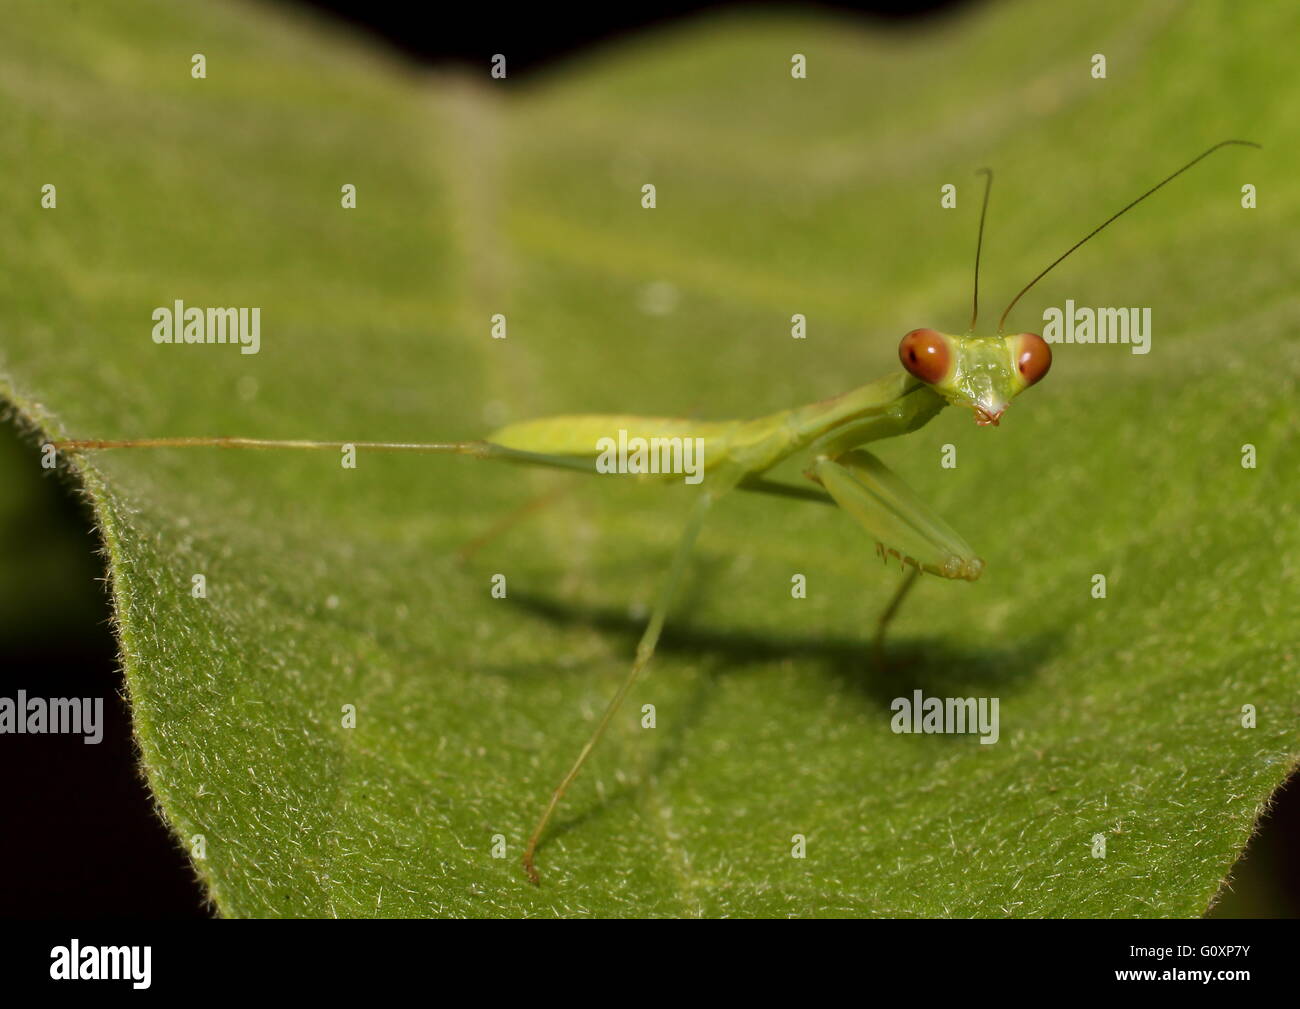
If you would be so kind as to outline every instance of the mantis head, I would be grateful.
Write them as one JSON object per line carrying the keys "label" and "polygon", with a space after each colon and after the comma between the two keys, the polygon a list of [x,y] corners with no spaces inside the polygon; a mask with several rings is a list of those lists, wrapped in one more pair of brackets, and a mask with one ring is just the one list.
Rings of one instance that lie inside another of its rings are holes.
{"label": "mantis head", "polygon": [[988,337],[946,335],[932,329],[914,329],[905,335],[899,345],[899,358],[905,369],[916,378],[925,383],[952,405],[972,409],[979,426],[996,425],[1011,400],[1025,389],[1041,380],[1050,369],[1052,357],[1050,347],[1042,337],[1033,333]]}
{"label": "mantis head", "polygon": [[[992,178],[990,169],[980,169],[986,179],[977,240],[970,330],[967,336],[946,335],[930,328],[915,329],[905,335],[899,345],[899,357],[906,371],[930,387],[951,405],[973,409],[977,425],[996,425],[1011,400],[1046,375],[1052,363],[1051,349],[1039,334],[1025,333],[1008,336],[977,337],[973,335],[978,318],[979,262]],[[1019,299],[1054,268],[1107,226],[1197,163],[1222,147],[1233,145],[1260,147],[1252,141],[1226,140],[1213,145],[1118,211],[1065,251],[1021,289],[1003,312],[999,324],[999,334]]]}

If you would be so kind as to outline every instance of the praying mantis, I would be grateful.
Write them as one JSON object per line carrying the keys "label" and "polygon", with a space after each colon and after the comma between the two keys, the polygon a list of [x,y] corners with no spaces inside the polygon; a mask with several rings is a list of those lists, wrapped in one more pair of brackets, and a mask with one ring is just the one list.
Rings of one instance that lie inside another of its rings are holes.
{"label": "praying mantis", "polygon": [[[336,442],[229,437],[169,437],[116,440],[65,440],[52,442],[56,450],[77,452],[124,448],[174,447],[333,450],[446,454],[589,473],[601,472],[599,446],[617,432],[644,440],[694,438],[702,451],[703,479],[692,489],[696,496],[627,673],[573,763],[553,791],[526,845],[521,864],[530,882],[540,884],[535,854],[557,807],[652,658],[706,516],[715,501],[734,489],[838,506],[876,542],[878,555],[897,560],[905,574],[876,624],[874,644],[879,657],[887,628],[922,571],[950,579],[977,581],[985,565],[966,541],[863,445],[919,430],[948,405],[971,410],[980,427],[997,426],[1011,401],[1046,376],[1053,360],[1049,344],[1036,333],[1003,334],[1007,316],[1027,291],[1098,232],[1209,155],[1228,145],[1261,146],[1250,141],[1225,140],[1207,149],[1107,219],[1059,256],[1020,290],[1003,311],[996,335],[977,335],[980,255],[993,174],[987,169],[977,237],[971,324],[961,336],[923,327],[906,333],[899,345],[901,370],[831,399],[747,420],[711,421],[616,415],[571,415],[512,423],[477,441],[440,443]],[[807,455],[806,485],[789,484],[764,475],[779,463],[801,453]]]}

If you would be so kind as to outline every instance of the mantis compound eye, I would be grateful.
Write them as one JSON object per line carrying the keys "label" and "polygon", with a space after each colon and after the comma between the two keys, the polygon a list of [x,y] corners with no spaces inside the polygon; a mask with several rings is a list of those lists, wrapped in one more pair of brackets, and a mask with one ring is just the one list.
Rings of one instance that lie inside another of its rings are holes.
{"label": "mantis compound eye", "polygon": [[1017,336],[1014,350],[1017,369],[1021,378],[1027,387],[1041,380],[1048,372],[1051,366],[1052,358],[1050,347],[1042,337],[1033,333],[1024,333]]}
{"label": "mantis compound eye", "polygon": [[935,384],[943,380],[950,372],[952,360],[952,354],[946,338],[935,330],[922,328],[911,331],[902,338],[899,347],[899,358],[904,368],[916,378],[928,384]]}

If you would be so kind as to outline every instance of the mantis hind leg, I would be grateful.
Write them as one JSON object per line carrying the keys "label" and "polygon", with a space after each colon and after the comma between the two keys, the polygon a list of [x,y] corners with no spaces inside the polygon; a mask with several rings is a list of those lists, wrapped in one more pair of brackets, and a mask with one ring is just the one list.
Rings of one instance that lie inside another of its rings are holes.
{"label": "mantis hind leg", "polygon": [[546,828],[563,796],[604,734],[613,717],[653,656],[669,610],[683,578],[691,552],[700,532],[709,507],[718,496],[734,485],[737,476],[723,476],[718,482],[722,484],[704,492],[694,505],[677,546],[669,572],[663,583],[646,627],[638,644],[631,669],[604,711],[595,729],[567,773],[553,792],[527,843],[522,862],[525,872],[532,883],[537,884],[541,881],[535,865],[535,853]]}

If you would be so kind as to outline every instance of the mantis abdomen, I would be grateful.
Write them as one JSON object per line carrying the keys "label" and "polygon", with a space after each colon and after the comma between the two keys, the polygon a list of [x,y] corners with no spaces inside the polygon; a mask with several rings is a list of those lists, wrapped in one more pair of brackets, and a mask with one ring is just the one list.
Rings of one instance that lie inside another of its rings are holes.
{"label": "mantis abdomen", "polygon": [[669,418],[611,414],[584,414],[548,417],[510,424],[492,433],[485,440],[504,447],[534,453],[596,459],[609,450],[625,452],[640,441],[657,450],[681,447],[689,440],[692,459],[701,459],[703,467],[715,466],[727,458],[731,438],[743,423],[735,421],[695,421],[683,418]]}

